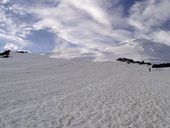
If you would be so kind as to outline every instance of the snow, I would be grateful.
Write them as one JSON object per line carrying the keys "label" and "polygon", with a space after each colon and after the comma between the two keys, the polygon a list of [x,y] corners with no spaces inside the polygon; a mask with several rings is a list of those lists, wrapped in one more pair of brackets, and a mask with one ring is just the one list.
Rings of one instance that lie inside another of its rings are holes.
{"label": "snow", "polygon": [[170,74],[170,68],[160,69],[152,69],[152,72],[149,71],[147,66],[141,66],[134,64],[128,64],[117,62],[86,62],[74,60],[51,59],[46,56],[41,56],[28,53],[29,54],[21,54],[13,53],[11,58],[4,59],[0,59],[0,128],[136,128],[170,128],[170,80],[169,78]]}
{"label": "snow", "polygon": [[128,40],[120,43],[111,47],[108,47],[102,50],[96,50],[82,51],[79,49],[78,51],[76,48],[72,48],[67,50],[60,50],[52,53],[49,55],[53,58],[60,58],[78,60],[82,60],[98,62],[102,62],[115,61],[117,58],[124,57],[140,61],[146,61],[154,63],[159,63],[170,62],[170,46],[167,45],[162,43],[151,41],[153,40],[149,40],[141,38],[136,38],[134,39]]}

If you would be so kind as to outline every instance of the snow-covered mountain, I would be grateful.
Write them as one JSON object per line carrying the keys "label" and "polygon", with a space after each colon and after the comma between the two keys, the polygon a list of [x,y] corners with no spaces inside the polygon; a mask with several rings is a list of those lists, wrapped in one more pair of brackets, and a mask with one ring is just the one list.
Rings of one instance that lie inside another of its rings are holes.
{"label": "snow-covered mountain", "polygon": [[142,60],[154,62],[169,62],[170,60],[170,46],[167,45],[162,43],[156,42],[150,40],[144,39],[134,39],[126,41],[125,41],[113,47],[107,48],[103,51],[114,56],[119,57],[124,57],[131,58],[135,60]]}
{"label": "snow-covered mountain", "polygon": [[[118,58],[123,57],[141,61],[146,61],[155,63],[166,62],[170,62],[170,46],[167,45],[167,44],[156,42],[152,40],[149,40],[141,38],[137,38],[133,39],[121,42],[119,44],[101,49],[100,50],[96,49],[91,49],[81,46],[74,45],[70,43],[63,44],[61,48],[56,50],[52,52],[47,53],[47,55],[53,58],[60,58],[72,60],[77,60],[92,61],[97,62],[114,61]],[[15,45],[6,43],[2,43],[4,44],[0,44],[0,50],[8,49],[17,50],[17,48]]]}
{"label": "snow-covered mountain", "polygon": [[141,60],[153,62],[157,63],[162,62],[170,62],[170,46],[167,45],[162,43],[152,41],[152,40],[143,39],[139,39],[135,38],[137,39],[133,39],[126,41],[124,41],[114,46],[106,48],[102,50],[92,50],[86,51],[74,49],[75,48],[62,50],[50,54],[51,57],[56,58],[76,59],[86,60],[91,61],[113,61],[120,57],[124,57],[131,58],[135,60]]}

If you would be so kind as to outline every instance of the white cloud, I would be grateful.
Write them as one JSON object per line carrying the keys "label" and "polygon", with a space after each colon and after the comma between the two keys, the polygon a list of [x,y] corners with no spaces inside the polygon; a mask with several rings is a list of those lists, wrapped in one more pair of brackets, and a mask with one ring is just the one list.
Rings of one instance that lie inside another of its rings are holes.
{"label": "white cloud", "polygon": [[126,30],[122,30],[122,26],[128,26],[123,22],[124,18],[120,14],[121,12],[119,8],[113,10],[115,15],[109,16],[111,15],[106,8],[108,5],[101,7],[102,3],[109,4],[103,1],[105,0],[95,0],[93,1],[89,0],[83,1],[85,0],[78,0],[80,1],[74,0],[70,1],[68,0],[64,0],[60,2],[60,4],[56,7],[45,7],[39,6],[30,10],[35,13],[41,20],[35,24],[34,25],[35,28],[39,29],[46,28],[50,28],[60,36],[60,37],[69,42],[76,43],[74,44],[80,45],[91,48],[102,48],[108,46],[115,43],[115,41],[121,41],[129,38],[128,37],[130,32],[127,34]]}
{"label": "white cloud", "polygon": [[0,51],[4,50],[2,49],[6,49],[10,48],[12,50],[22,49],[27,46],[31,44],[30,42],[22,39],[22,38],[10,35],[2,34],[0,34],[0,42],[1,44]]}
{"label": "white cloud", "polygon": [[155,40],[159,41],[163,43],[170,44],[170,41],[168,35],[169,35],[169,31],[164,31],[163,29],[167,27],[164,24],[170,20],[170,11],[169,7],[170,5],[170,1],[168,0],[146,0],[148,1],[143,1],[137,2],[133,5],[130,11],[130,15],[128,21],[130,25],[134,27],[135,31],[134,34],[138,36],[139,37],[151,38]]}
{"label": "white cloud", "polygon": [[97,2],[96,0],[90,1],[92,0],[78,0],[80,1],[76,0],[72,0],[70,1],[66,0],[66,2],[79,9],[84,11],[90,15],[88,16],[90,16],[95,20],[100,23],[107,25],[110,25],[111,24],[109,20],[110,20],[109,17],[110,17],[107,13],[102,10],[103,9],[99,7]]}
{"label": "white cloud", "polygon": [[6,43],[3,49],[6,50],[18,50],[18,46],[15,44],[11,43],[7,43],[7,45]]}
{"label": "white cloud", "polygon": [[[3,44],[0,50],[2,50],[4,46],[6,47],[5,48],[9,46],[10,47],[14,50],[15,50],[17,46],[17,48],[21,49],[26,46],[30,44],[29,41],[25,40],[24,38],[26,37],[30,30],[32,30],[31,26],[29,25],[25,22],[21,20],[19,16],[23,16],[27,14],[26,11],[22,10],[22,7],[14,4],[13,5],[11,4],[8,5],[7,3],[11,1],[9,0],[5,0],[7,1],[2,1],[0,7],[0,43]],[[14,46],[14,47],[11,45],[8,44],[13,44]],[[6,44],[8,45],[5,46],[5,44]]]}
{"label": "white cloud", "polygon": [[[83,46],[87,48],[101,48],[109,46],[114,43],[120,41],[124,40],[129,38],[130,33],[122,29],[122,26],[127,26],[123,21],[124,19],[121,14],[122,13],[120,8],[114,8],[114,15],[110,16],[113,12],[109,12],[109,8],[112,7],[111,5],[117,4],[118,1],[113,1],[95,0],[93,1],[89,0],[83,1],[85,0],[78,0],[80,1],[75,0],[69,1],[71,0],[58,0],[59,4],[56,6],[49,6],[41,3],[46,2],[44,1],[38,2],[38,0],[35,4],[31,5],[26,2],[22,6],[18,3],[22,1],[17,2],[9,8],[11,12],[20,16],[28,14],[35,15],[38,21],[34,22],[29,25],[25,22],[18,21],[17,17],[6,17],[5,10],[4,13],[5,18],[4,22],[7,21],[4,25],[8,26],[8,34],[22,37],[23,38],[27,36],[31,30],[45,29],[48,28],[52,30],[57,36],[61,38],[67,42],[71,42],[74,44]],[[51,0],[51,2],[55,2],[55,0]],[[124,25],[121,24],[124,23]]]}
{"label": "white cloud", "polygon": [[9,0],[1,0],[0,3],[1,4],[5,4],[9,2]]}
{"label": "white cloud", "polygon": [[163,0],[159,1],[155,0],[146,0],[148,1],[136,2],[131,9],[130,13],[130,17],[129,21],[132,26],[134,26],[140,30],[149,30],[154,27],[159,27],[166,21],[170,18],[170,8],[169,10],[170,1],[168,0]]}
{"label": "white cloud", "polygon": [[[170,43],[168,36],[169,31],[163,30],[162,25],[168,20],[170,16],[170,12],[169,8],[170,2],[169,0],[155,0],[139,1],[134,4],[129,11],[129,16],[124,14],[123,9],[124,11],[123,5],[120,5],[120,0],[54,0],[41,0],[36,1],[32,0],[27,1],[19,0],[4,0],[1,2],[0,13],[0,32],[1,36],[0,38],[4,35],[9,35],[9,37],[13,39],[15,37],[22,40],[22,41],[15,40],[15,44],[25,46],[31,42],[25,39],[26,37],[31,34],[33,30],[40,30],[47,29],[52,33],[56,34],[56,37],[54,50],[57,48],[62,48],[61,42],[64,44],[71,44],[86,48],[87,49],[91,49],[95,48],[100,49],[107,47],[119,42],[132,38],[141,37],[158,40],[164,43]],[[35,43],[39,42],[32,42],[36,44],[32,46],[42,47],[41,45]],[[4,4],[10,2],[9,6],[4,6]],[[69,47],[73,45],[64,45],[64,47]]]}
{"label": "white cloud", "polygon": [[170,46],[170,38],[169,34],[170,36],[170,31],[159,31],[154,33],[153,34],[154,39],[153,37],[153,39],[166,44]]}

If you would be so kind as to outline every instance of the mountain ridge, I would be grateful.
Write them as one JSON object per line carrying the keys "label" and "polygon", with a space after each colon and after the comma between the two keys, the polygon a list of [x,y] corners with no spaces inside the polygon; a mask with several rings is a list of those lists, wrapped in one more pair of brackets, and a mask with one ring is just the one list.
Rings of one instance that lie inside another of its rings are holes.
{"label": "mountain ridge", "polygon": [[98,62],[113,61],[120,57],[125,57],[130,58],[135,60],[146,61],[156,63],[166,62],[170,62],[170,46],[167,45],[162,43],[156,42],[152,40],[148,40],[143,38],[136,38],[121,42],[118,44],[114,46],[105,48],[106,49],[100,50],[91,50],[83,52],[83,51],[72,48],[67,50],[62,51],[61,49],[57,52],[50,54],[50,57],[55,58],[61,58],[72,59],[92,61]]}

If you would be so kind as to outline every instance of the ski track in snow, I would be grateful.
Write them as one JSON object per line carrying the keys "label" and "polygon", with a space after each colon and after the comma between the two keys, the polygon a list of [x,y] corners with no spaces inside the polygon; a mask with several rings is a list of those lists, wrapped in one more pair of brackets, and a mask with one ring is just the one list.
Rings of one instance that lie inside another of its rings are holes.
{"label": "ski track in snow", "polygon": [[0,62],[0,128],[170,128],[170,81],[169,77],[170,73],[170,69],[160,69],[154,70],[150,73],[147,66],[130,65],[118,62],[102,63],[98,63],[75,61],[57,60],[35,55],[28,54],[26,55],[14,55],[14,57],[7,59],[1,59]]}

